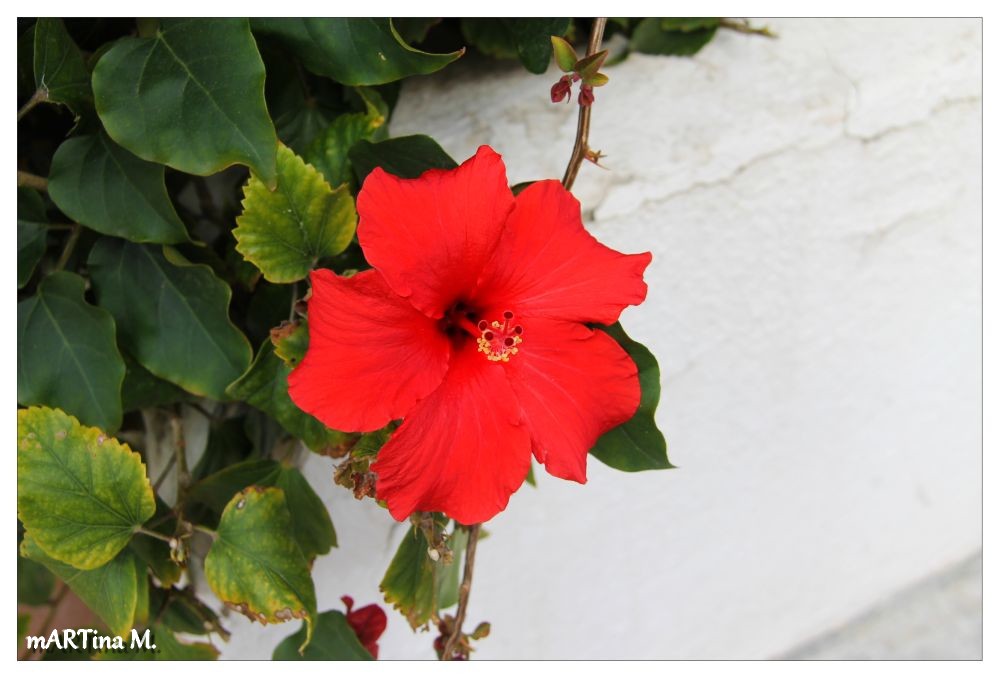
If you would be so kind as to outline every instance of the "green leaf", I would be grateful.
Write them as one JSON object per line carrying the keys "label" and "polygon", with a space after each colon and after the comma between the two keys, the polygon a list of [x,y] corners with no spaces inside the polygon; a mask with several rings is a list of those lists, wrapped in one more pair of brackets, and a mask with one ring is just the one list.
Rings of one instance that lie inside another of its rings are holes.
{"label": "green leaf", "polygon": [[[128,546],[148,568],[164,587],[169,587],[179,582],[182,572],[180,566],[172,560],[170,545],[162,540],[142,533],[136,533]],[[171,508],[161,499],[157,495],[156,500],[156,508],[152,520],[159,532],[166,534],[174,534],[176,529],[176,520],[172,515]],[[146,568],[140,567],[141,573],[145,576]]]}
{"label": "green leaf", "polygon": [[572,72],[578,59],[574,49],[570,43],[562,38],[554,35],[550,37],[553,51],[557,64],[562,72],[568,73]]}
{"label": "green leaf", "polygon": [[466,40],[488,55],[502,59],[518,57],[528,71],[538,74],[544,73],[548,66],[553,50],[552,36],[563,36],[569,31],[570,18],[463,18],[461,22],[462,33]]}
{"label": "green leaf", "polygon": [[352,146],[360,140],[372,140],[386,123],[386,111],[370,110],[364,113],[349,113],[338,116],[320,136],[315,140],[306,153],[306,160],[320,170],[331,186],[338,186],[345,183],[352,184],[354,179],[348,153]]}
{"label": "green leaf", "polygon": [[395,30],[390,19],[364,18],[272,18],[252,20],[254,32],[275,36],[298,55],[309,70],[347,85],[377,85],[399,80],[408,76],[433,73],[460,57],[465,50],[444,54],[433,54],[417,50],[407,45]]}
{"label": "green leaf", "polygon": [[306,319],[295,322],[284,322],[279,327],[273,328],[270,333],[270,338],[273,345],[275,354],[288,366],[294,368],[304,357],[308,349],[309,342],[308,323]]}
{"label": "green leaf", "polygon": [[218,528],[218,534],[205,560],[205,575],[210,586],[219,599],[252,619],[265,623],[276,623],[305,618],[307,630],[299,651],[303,651],[311,639],[317,614],[315,592],[307,561],[292,536],[293,525],[285,503],[284,494],[280,489],[251,487],[237,494],[227,505]]}
{"label": "green leaf", "polygon": [[269,339],[263,342],[252,364],[246,373],[228,387],[226,393],[230,398],[243,401],[275,418],[288,433],[300,439],[312,450],[322,455],[341,450],[350,438],[345,433],[328,428],[317,419],[299,409],[288,396],[288,376],[292,370],[275,353]]}
{"label": "green leaf", "polygon": [[392,431],[390,427],[386,427],[372,432],[364,433],[351,449],[350,453],[354,457],[374,456],[389,439]]}
{"label": "green leaf", "polygon": [[[241,416],[220,420],[213,420],[210,425],[205,451],[192,472],[192,477],[198,480],[205,478],[223,469],[246,460],[252,450],[252,444],[245,432],[245,417]],[[226,502],[235,491],[243,488],[237,488],[226,496]]]}
{"label": "green leaf", "polygon": [[[197,635],[205,635],[220,628],[218,617],[212,609],[196,598],[190,587],[183,589],[171,588],[168,598],[167,590],[155,588],[151,590],[151,609],[163,611],[159,623],[175,632]],[[228,635],[223,629],[220,633],[224,640],[228,640]]]}
{"label": "green leaf", "polygon": [[173,250],[135,244],[107,237],[96,243],[90,253],[88,264],[99,303],[111,312],[117,323],[119,340],[123,348],[153,374],[180,386],[189,392],[219,400],[225,399],[225,387],[243,373],[250,360],[251,349],[248,341],[229,319],[228,310],[232,290],[206,266],[189,263]]}
{"label": "green leaf", "polygon": [[306,559],[311,562],[315,557],[329,553],[332,548],[337,546],[337,538],[333,524],[325,505],[299,470],[282,464],[273,485],[284,492],[288,510],[293,520],[294,536]]}
{"label": "green leaf", "polygon": [[48,603],[51,597],[55,581],[54,577],[50,571],[40,564],[24,557],[19,554],[17,560],[17,603],[21,605],[40,606]]}
{"label": "green leaf", "polygon": [[296,633],[285,638],[275,649],[272,656],[273,660],[287,661],[293,660],[328,661],[363,660],[373,660],[372,656],[360,643],[354,630],[348,623],[344,614],[335,610],[319,613],[312,641],[301,655],[298,650],[305,640],[307,629],[305,625]]}
{"label": "green leaf", "polygon": [[49,556],[33,539],[31,533],[26,533],[19,550],[22,555],[43,565],[68,585],[71,590],[108,626],[112,634],[127,636],[133,626],[138,594],[135,556],[128,550],[123,550],[112,560],[94,569],[80,570]]}
{"label": "green leaf", "polygon": [[127,545],[133,534],[155,511],[153,492],[146,475],[146,467],[137,453],[95,428],[82,426],[76,419],[58,410],[41,407],[18,410],[17,495],[18,516],[35,542],[52,557],[83,570],[90,570],[108,562]]}
{"label": "green leaf", "polygon": [[113,142],[103,133],[70,138],[60,145],[53,158],[49,178],[49,194],[55,204],[69,217],[103,234],[122,237],[136,242],[175,243],[188,241],[187,231],[176,213],[165,188],[163,166],[141,160]]}
{"label": "green leaf", "polygon": [[191,399],[188,393],[173,384],[157,377],[147,370],[128,354],[123,354],[126,369],[125,376],[122,386],[122,408],[124,412],[128,412],[153,407],[158,407],[184,401]]}
{"label": "green leaf", "polygon": [[17,399],[23,405],[41,404],[60,408],[74,415],[86,424],[95,425],[109,432],[116,432],[122,421],[121,388],[126,368],[115,342],[115,323],[107,311],[87,304],[84,299],[84,280],[78,276],[67,272],[56,272],[44,279],[39,286],[36,295],[18,303],[17,333],[18,351]]}
{"label": "green leaf", "polygon": [[291,283],[305,278],[320,258],[336,255],[345,249],[354,235],[357,222],[353,199],[345,185],[333,190],[316,169],[306,163],[282,144],[278,151],[278,188],[272,192],[257,176],[252,176],[244,187],[243,214],[236,219],[238,227],[232,232],[237,241],[236,250],[259,268],[267,281],[278,283]]}
{"label": "green leaf", "polygon": [[435,562],[428,554],[429,544],[423,530],[411,526],[407,531],[380,584],[380,589],[384,594],[386,602],[391,604],[406,617],[412,628],[416,629],[426,623],[441,609],[447,608],[457,602],[459,563],[467,541],[467,533],[458,529],[452,536],[449,545],[455,557],[451,564],[445,564],[442,558]]}
{"label": "green leaf", "polygon": [[655,421],[655,411],[660,397],[660,373],[656,359],[645,346],[634,341],[625,333],[620,324],[601,328],[617,341],[633,360],[638,368],[641,396],[638,410],[631,419],[601,436],[589,453],[612,468],[629,472],[673,468],[668,459],[666,442]]}
{"label": "green leaf", "polygon": [[47,100],[67,105],[78,116],[92,106],[91,79],[90,73],[79,50],[68,33],[62,21],[55,18],[39,18],[35,25],[34,38],[34,73],[36,86],[47,93]]}
{"label": "green leaf", "polygon": [[591,78],[597,73],[604,63],[608,55],[608,50],[603,50],[583,58],[578,61],[575,67],[575,71],[585,80]]}
{"label": "green leaf", "polygon": [[442,18],[425,18],[407,17],[405,18],[393,18],[392,22],[401,38],[408,44],[415,44],[423,41],[432,27],[440,23]]}
{"label": "green leaf", "polygon": [[688,56],[695,54],[711,41],[717,30],[716,26],[699,29],[686,29],[672,30],[664,20],[654,18],[645,18],[639,22],[632,35],[630,42],[631,49],[643,53],[659,55]]}
{"label": "green leaf", "polygon": [[17,281],[18,289],[23,288],[30,279],[36,267],[46,250],[47,220],[44,202],[38,191],[25,187],[17,187]]}
{"label": "green leaf", "polygon": [[233,465],[207,477],[190,488],[187,500],[203,504],[211,509],[217,514],[221,514],[229,500],[234,494],[250,486],[277,487],[284,492],[286,506],[292,519],[294,537],[307,561],[311,561],[319,555],[324,555],[337,545],[336,533],[327,508],[298,469],[270,460],[248,460]]}
{"label": "green leaf", "polygon": [[608,76],[602,73],[596,73],[583,80],[583,83],[592,87],[600,87],[606,84],[609,80]]}
{"label": "green leaf", "polygon": [[375,143],[363,140],[357,141],[348,153],[360,185],[375,167],[382,167],[386,172],[402,178],[416,178],[429,169],[454,169],[459,165],[430,137],[423,135],[414,135],[394,138]]}
{"label": "green leaf", "polygon": [[209,175],[235,164],[247,165],[270,186],[275,182],[277,137],[264,100],[265,70],[246,19],[164,19],[154,38],[121,38],[98,62],[92,78],[97,111],[106,130],[115,141],[143,159],[167,165],[190,174]]}
{"label": "green leaf", "polygon": [[194,661],[217,660],[220,651],[210,643],[202,642],[185,643],[180,641],[170,628],[162,623],[155,623],[149,627],[151,632],[151,643],[155,645],[155,649],[148,649],[130,650],[126,652],[108,652],[97,655],[99,659],[106,661]]}
{"label": "green leaf", "polygon": [[664,30],[669,31],[692,32],[707,29],[713,29],[718,27],[721,22],[720,18],[669,17],[660,19],[660,27]]}

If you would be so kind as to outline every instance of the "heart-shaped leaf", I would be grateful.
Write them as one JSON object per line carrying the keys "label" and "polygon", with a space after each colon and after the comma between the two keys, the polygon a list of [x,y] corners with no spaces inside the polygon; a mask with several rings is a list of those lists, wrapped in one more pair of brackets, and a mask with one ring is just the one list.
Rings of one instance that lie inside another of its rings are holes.
{"label": "heart-shaped leaf", "polygon": [[128,550],[123,550],[112,560],[94,569],[81,570],[52,558],[35,542],[30,533],[26,533],[20,547],[21,555],[42,564],[65,583],[108,627],[112,634],[127,636],[133,627],[138,600],[138,565],[135,556]]}
{"label": "heart-shaped leaf", "polygon": [[163,166],[141,160],[113,142],[103,133],[70,138],[60,145],[53,158],[49,178],[49,195],[60,210],[80,223],[104,234],[122,237],[136,242],[177,243],[188,240],[187,232],[170,201],[165,187]]}
{"label": "heart-shaped leaf", "polygon": [[233,232],[237,251],[259,268],[267,281],[278,283],[291,283],[305,278],[320,258],[336,255],[347,247],[355,233],[357,218],[353,200],[346,186],[333,190],[316,169],[306,163],[282,144],[278,151],[278,173],[277,190],[271,191],[257,176],[251,176],[244,188],[243,213],[237,219],[238,226]]}
{"label": "heart-shaped leaf", "polygon": [[253,20],[252,25],[255,32],[275,36],[296,53],[308,69],[347,85],[377,85],[395,81],[409,76],[433,73],[460,57],[465,49],[445,54],[433,54],[414,49],[405,43],[394,28],[390,19],[382,18],[271,18]]}
{"label": "heart-shaped leaf", "polygon": [[602,328],[624,348],[638,368],[641,396],[638,409],[631,419],[601,436],[589,453],[612,468],[628,472],[674,468],[668,459],[666,442],[655,421],[655,411],[660,397],[660,373],[656,359],[646,347],[630,338],[619,324]]}
{"label": "heart-shaped leaf", "polygon": [[50,556],[81,570],[93,569],[110,561],[128,544],[133,534],[155,511],[153,492],[146,475],[146,468],[139,454],[95,428],[82,426],[76,419],[59,410],[41,407],[18,410],[17,495],[18,516],[33,539]]}
{"label": "heart-shaped leaf", "polygon": [[172,249],[133,244],[119,239],[105,238],[95,244],[87,261],[99,303],[115,317],[121,346],[153,374],[180,386],[194,394],[224,401],[226,386],[244,372],[251,358],[251,349],[248,341],[229,319],[230,288],[205,265],[191,264]]}
{"label": "heart-shaped leaf", "polygon": [[99,59],[92,78],[97,111],[110,137],[144,160],[165,164],[190,174],[209,175],[237,163],[251,167],[268,185],[274,186],[277,138],[264,101],[265,69],[246,19],[163,19],[153,38],[123,38]]}
{"label": "heart-shaped leaf", "polygon": [[285,638],[275,649],[272,656],[273,660],[341,661],[360,660],[373,660],[372,656],[359,641],[355,631],[349,624],[344,614],[335,610],[319,613],[312,641],[301,655],[298,650],[304,641],[308,630],[305,626],[294,634]]}
{"label": "heart-shaped leaf", "polygon": [[315,592],[307,562],[293,536],[293,527],[282,490],[275,488],[250,487],[233,497],[223,513],[214,542],[205,560],[205,575],[210,586],[220,600],[252,619],[264,623],[277,623],[304,618],[307,630],[299,651],[303,651],[311,639],[317,614]]}
{"label": "heart-shaped leaf", "polygon": [[47,405],[60,408],[74,415],[86,424],[95,425],[108,432],[116,432],[122,421],[121,388],[126,368],[115,342],[115,323],[107,311],[87,304],[84,299],[85,283],[81,277],[67,272],[56,272],[44,279],[39,286],[36,295],[18,303],[17,338],[19,349],[17,353],[18,368],[17,389],[18,402],[24,405]]}

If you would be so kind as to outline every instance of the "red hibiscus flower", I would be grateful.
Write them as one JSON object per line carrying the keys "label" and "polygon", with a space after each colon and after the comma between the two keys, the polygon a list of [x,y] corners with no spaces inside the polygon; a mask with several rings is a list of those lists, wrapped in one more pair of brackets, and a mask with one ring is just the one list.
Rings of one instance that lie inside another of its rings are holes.
{"label": "red hibiscus flower", "polygon": [[640,392],[636,366],[626,352],[604,332],[587,324],[613,324],[626,306],[643,302],[647,291],[642,276],[651,254],[626,255],[603,246],[583,229],[578,201],[555,180],[535,182],[514,198],[500,156],[486,145],[456,170],[431,170],[407,181],[375,168],[366,179],[357,199],[359,242],[373,269],[345,278],[323,269],[311,273],[312,294],[308,304],[310,344],[307,354],[288,379],[292,401],[330,427],[348,431],[373,431],[400,417],[404,421],[380,451],[370,470],[376,474],[376,498],[386,501],[392,517],[402,521],[414,511],[441,511],[465,525],[486,521],[503,509],[529,472],[531,452],[551,475],[585,483],[587,452],[604,432],[628,420],[638,408]]}
{"label": "red hibiscus flower", "polygon": [[384,632],[387,624],[387,618],[383,609],[376,604],[371,604],[353,611],[354,601],[352,597],[344,595],[341,599],[346,608],[346,620],[354,631],[359,641],[376,660],[378,658],[379,648],[377,641]]}

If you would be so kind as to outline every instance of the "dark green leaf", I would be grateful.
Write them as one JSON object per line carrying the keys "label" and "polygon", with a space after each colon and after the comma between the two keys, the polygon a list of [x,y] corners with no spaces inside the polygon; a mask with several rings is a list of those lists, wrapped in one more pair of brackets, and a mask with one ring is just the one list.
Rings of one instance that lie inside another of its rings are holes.
{"label": "dark green leaf", "polygon": [[55,581],[51,572],[39,563],[19,555],[17,561],[17,604],[40,606],[48,603],[51,597]]}
{"label": "dark green leaf", "polygon": [[622,471],[636,471],[673,468],[668,459],[666,442],[655,421],[655,413],[660,393],[660,373],[656,360],[646,347],[628,337],[619,323],[603,329],[623,347],[633,360],[638,368],[641,393],[639,408],[634,416],[627,422],[604,434],[590,451],[592,455],[607,465]]}
{"label": "dark green leaf", "polygon": [[716,28],[720,25],[721,19],[717,18],[672,17],[660,19],[660,25],[663,30],[669,31],[692,32],[707,29],[712,29]]}
{"label": "dark green leaf", "polygon": [[67,32],[62,20],[54,18],[40,18],[35,25],[34,38],[34,73],[36,86],[47,93],[47,100],[67,105],[78,116],[92,105],[90,73],[77,46]]}
{"label": "dark green leaf", "polygon": [[306,163],[283,144],[278,149],[278,177],[276,190],[271,190],[253,174],[244,187],[243,212],[237,219],[238,226],[233,232],[237,251],[259,268],[267,281],[278,283],[291,283],[305,278],[320,258],[336,255],[345,249],[354,235],[357,219],[353,199],[345,185],[333,190],[317,169]]}
{"label": "dark green leaf", "polygon": [[48,556],[34,541],[29,533],[25,535],[20,548],[20,554],[40,563],[67,584],[72,591],[107,625],[113,634],[128,636],[134,622],[134,616],[137,605],[137,590],[136,559],[130,550],[123,550],[114,559],[95,569],[89,570],[79,570]]}
{"label": "dark green leaf", "polygon": [[253,31],[275,36],[296,53],[308,69],[347,85],[376,85],[390,82],[410,76],[435,72],[461,56],[462,50],[447,54],[431,54],[409,47],[400,37],[393,27],[390,19],[358,18],[272,18],[252,20]]}
{"label": "dark green leaf", "polygon": [[653,18],[644,18],[636,27],[631,37],[630,46],[633,50],[643,53],[661,55],[688,56],[695,54],[703,48],[715,35],[717,28],[713,27],[691,30],[672,30],[664,26],[661,19]]}
{"label": "dark green leaf", "polygon": [[232,290],[205,265],[192,265],[170,248],[163,249],[106,238],[94,244],[88,262],[99,303],[116,318],[121,345],[152,373],[182,387],[189,392],[219,400],[225,399],[225,387],[245,371],[251,356],[251,348],[247,340],[231,322],[227,314]]}
{"label": "dark green leaf", "polygon": [[462,18],[461,23],[462,32],[467,41],[486,54],[501,59],[517,57],[530,72],[538,74],[544,73],[548,66],[553,50],[552,36],[562,37],[568,32],[570,25],[570,18]]}
{"label": "dark green leaf", "polygon": [[441,18],[422,18],[409,17],[405,18],[393,18],[392,22],[401,38],[408,44],[414,44],[422,42],[426,37],[430,29],[441,22]]}
{"label": "dark green leaf", "polygon": [[122,407],[124,412],[128,412],[151,407],[158,407],[188,400],[191,396],[173,384],[157,377],[147,370],[128,354],[123,354],[126,369],[125,376],[122,386]]}
{"label": "dark green leaf", "polygon": [[269,185],[274,185],[277,138],[264,101],[265,70],[246,19],[164,19],[154,38],[122,38],[99,60],[92,77],[97,110],[107,132],[114,140],[143,159],[167,165],[191,174],[210,175],[237,163],[249,166]]}
{"label": "dark green leaf", "polygon": [[[219,618],[213,610],[195,597],[191,587],[184,589],[170,589],[169,593],[163,589],[151,589],[151,609],[157,612],[160,617],[160,623],[175,632],[197,635],[205,635],[214,630],[221,628]],[[220,632],[224,640],[228,640],[228,634],[224,630]]]}
{"label": "dark green leaf", "polygon": [[283,640],[274,650],[272,660],[295,660],[328,661],[361,660],[371,660],[372,656],[360,643],[354,630],[348,623],[343,613],[333,610],[319,614],[311,643],[300,656],[298,649],[305,640],[307,630],[305,624],[299,631]]}
{"label": "dark green leaf", "polygon": [[136,242],[177,243],[188,240],[186,229],[174,210],[165,188],[163,166],[141,160],[113,142],[103,133],[70,138],[60,145],[53,158],[49,178],[49,195],[60,210],[80,223],[104,234],[122,237]]}
{"label": "dark green leaf", "polygon": [[58,410],[41,407],[18,410],[17,477],[17,511],[27,533],[50,556],[82,570],[94,569],[110,561],[127,545],[133,534],[155,511],[153,492],[146,475],[146,468],[139,454],[95,428],[82,426],[76,419]]}
{"label": "dark green leaf", "polygon": [[364,113],[351,113],[338,116],[308,150],[305,157],[307,161],[321,171],[331,186],[338,186],[345,183],[352,184],[354,178],[351,168],[348,152],[358,140],[371,140],[386,124],[386,112],[383,105],[383,110],[370,110]]}
{"label": "dark green leaf", "polygon": [[18,187],[17,218],[17,278],[18,290],[26,285],[46,250],[47,220],[44,202],[38,192],[26,187]]}
{"label": "dark green leaf", "polygon": [[117,430],[122,421],[121,388],[126,368],[115,342],[115,323],[107,311],[87,304],[84,299],[84,280],[78,276],[67,272],[55,272],[42,281],[35,296],[18,303],[17,340],[19,349],[17,353],[18,368],[17,389],[18,402],[24,405],[42,404],[60,408],[74,415],[86,424],[95,425],[110,433]]}
{"label": "dark green leaf", "polygon": [[189,488],[187,502],[200,503],[210,508],[219,517],[234,495],[247,487],[255,485],[270,486],[278,476],[280,463],[269,459],[253,459],[234,464],[206,477]]}
{"label": "dark green leaf", "polygon": [[332,548],[337,546],[337,538],[333,524],[325,505],[298,469],[282,465],[273,484],[284,492],[288,510],[293,520],[294,536],[307,560],[311,562],[315,557],[328,553]]}
{"label": "dark green leaf", "polygon": [[230,398],[243,401],[275,418],[288,433],[302,440],[311,450],[324,454],[341,449],[351,438],[344,433],[328,428],[317,419],[299,409],[288,396],[288,376],[291,370],[275,353],[269,338],[263,342],[253,363],[244,375],[230,385],[226,392]]}
{"label": "dark green leaf", "polygon": [[236,495],[226,507],[219,526],[217,536],[205,560],[205,576],[214,593],[223,601],[252,619],[268,623],[277,623],[298,619],[306,619],[307,631],[299,648],[300,653],[310,641],[317,616],[315,592],[307,561],[293,538],[293,526],[281,489],[252,487]]}
{"label": "dark green leaf", "polygon": [[[203,479],[224,469],[247,459],[252,452],[252,444],[245,432],[245,417],[235,417],[217,421],[212,421],[210,426],[208,439],[204,453],[192,472],[192,477],[197,480]],[[237,490],[243,488],[236,488],[226,496],[226,501]]]}
{"label": "dark green leaf", "polygon": [[424,135],[411,135],[413,136],[398,137],[375,143],[362,140],[355,143],[348,153],[360,185],[374,167],[380,167],[388,173],[404,178],[416,178],[429,169],[455,169],[458,165],[433,139]]}
{"label": "dark green leaf", "polygon": [[467,539],[467,532],[456,530],[448,544],[454,553],[454,561],[446,565],[442,559],[432,560],[428,552],[429,544],[422,530],[408,526],[406,533],[380,585],[380,589],[384,594],[386,602],[391,604],[403,614],[414,629],[420,627],[439,611],[457,602],[458,574],[461,558]]}

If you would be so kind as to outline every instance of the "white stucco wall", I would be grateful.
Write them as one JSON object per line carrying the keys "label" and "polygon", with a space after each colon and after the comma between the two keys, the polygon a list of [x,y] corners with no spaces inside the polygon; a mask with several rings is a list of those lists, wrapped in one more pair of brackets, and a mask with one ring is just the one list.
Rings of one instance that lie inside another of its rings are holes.
{"label": "white stucco wall", "polygon": [[[981,25],[978,20],[775,20],[778,41],[724,33],[692,60],[635,55],[607,71],[612,82],[597,92],[591,144],[607,153],[607,171],[586,165],[576,186],[590,230],[605,243],[627,252],[652,250],[648,301],[622,316],[627,331],[652,349],[661,364],[663,392],[658,417],[678,470],[630,475],[590,462],[590,482],[583,487],[539,474],[539,487],[519,490],[480,546],[469,621],[492,621],[492,637],[479,643],[478,658],[763,658],[788,651],[936,570],[964,559],[981,547]],[[532,76],[517,68],[485,71],[459,63],[432,77],[407,83],[392,123],[392,134],[428,133],[458,160],[487,142],[505,156],[511,182],[560,176],[571,149],[576,107],[548,103],[548,89],[557,75]],[[343,593],[363,604],[379,600],[377,585],[400,536],[385,512],[331,485],[332,461],[312,456],[305,469],[332,511],[342,548],[316,562],[315,574],[321,610],[337,606]],[[262,628],[234,615],[225,657],[266,657],[293,625]],[[384,658],[432,658],[431,634],[412,634],[402,617],[392,612],[381,650]]]}

